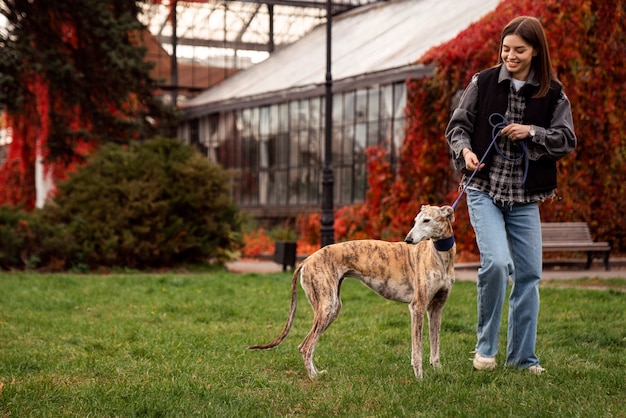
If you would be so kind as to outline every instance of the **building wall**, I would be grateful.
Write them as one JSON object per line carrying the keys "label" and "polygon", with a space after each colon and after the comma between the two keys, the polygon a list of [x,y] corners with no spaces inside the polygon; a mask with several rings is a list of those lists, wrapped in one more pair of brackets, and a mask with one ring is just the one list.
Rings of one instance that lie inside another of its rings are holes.
{"label": "building wall", "polygon": [[[245,101],[240,108],[206,115],[187,120],[181,125],[180,134],[188,143],[196,145],[212,161],[219,163],[222,167],[233,171],[232,191],[235,202],[243,209],[260,218],[277,218],[292,217],[303,211],[311,211],[320,209],[322,191],[321,178],[324,150],[325,99],[322,95],[274,104],[245,107]],[[373,145],[382,145],[388,150],[392,165],[396,164],[399,150],[404,137],[404,111],[406,103],[406,84],[402,81],[335,93],[333,97],[333,119],[332,141],[334,180],[334,204],[340,206],[363,202],[367,189],[366,148]]]}

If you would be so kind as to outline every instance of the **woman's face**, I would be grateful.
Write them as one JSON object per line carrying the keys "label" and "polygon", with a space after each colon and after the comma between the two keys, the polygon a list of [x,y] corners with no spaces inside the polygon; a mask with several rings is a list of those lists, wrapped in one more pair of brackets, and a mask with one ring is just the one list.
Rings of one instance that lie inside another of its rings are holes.
{"label": "woman's face", "polygon": [[520,80],[526,80],[530,70],[533,56],[537,54],[534,48],[518,35],[506,35],[502,42],[501,55],[501,59],[514,78]]}

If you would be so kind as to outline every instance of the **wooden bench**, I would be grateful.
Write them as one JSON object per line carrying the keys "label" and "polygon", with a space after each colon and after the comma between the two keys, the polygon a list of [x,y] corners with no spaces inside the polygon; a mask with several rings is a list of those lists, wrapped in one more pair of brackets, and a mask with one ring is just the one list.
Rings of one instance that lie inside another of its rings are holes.
{"label": "wooden bench", "polygon": [[587,252],[587,258],[586,269],[590,269],[591,264],[594,256],[598,254],[603,257],[605,268],[608,272],[609,268],[609,257],[611,249],[609,242],[595,242],[591,237],[590,231],[586,222],[546,222],[541,224],[543,241],[542,250],[546,252],[572,251]]}

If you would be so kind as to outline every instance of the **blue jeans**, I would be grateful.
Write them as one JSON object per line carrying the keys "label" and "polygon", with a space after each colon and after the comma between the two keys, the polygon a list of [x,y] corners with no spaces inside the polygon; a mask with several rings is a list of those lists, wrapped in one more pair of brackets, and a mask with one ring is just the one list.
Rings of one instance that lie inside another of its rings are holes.
{"label": "blue jeans", "polygon": [[535,350],[538,314],[540,301],[538,287],[542,272],[542,245],[540,215],[537,203],[514,205],[502,205],[494,202],[488,194],[477,190],[467,189],[467,197],[470,219],[475,233],[480,255],[481,265],[478,271],[477,289],[478,297],[478,318],[476,351],[487,357],[494,357],[498,351],[498,338],[503,307],[510,276],[513,284],[509,298],[507,346],[506,365],[522,368],[526,368],[539,363]]}

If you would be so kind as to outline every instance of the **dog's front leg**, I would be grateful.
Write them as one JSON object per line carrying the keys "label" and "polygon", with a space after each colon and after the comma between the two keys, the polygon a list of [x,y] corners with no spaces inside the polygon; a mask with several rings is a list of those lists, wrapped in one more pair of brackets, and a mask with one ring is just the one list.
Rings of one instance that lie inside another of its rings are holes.
{"label": "dog's front leg", "polygon": [[440,335],[442,319],[442,314],[444,306],[449,294],[447,290],[441,291],[437,294],[435,296],[429,304],[427,309],[429,324],[430,346],[430,364],[435,368],[440,368]]}
{"label": "dog's front leg", "polygon": [[423,378],[422,360],[422,332],[424,317],[424,304],[422,301],[414,299],[409,305],[411,320],[412,348],[411,364],[412,364],[416,378],[421,379]]}

